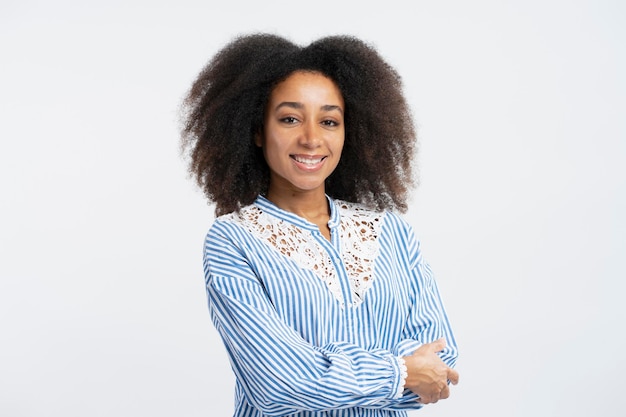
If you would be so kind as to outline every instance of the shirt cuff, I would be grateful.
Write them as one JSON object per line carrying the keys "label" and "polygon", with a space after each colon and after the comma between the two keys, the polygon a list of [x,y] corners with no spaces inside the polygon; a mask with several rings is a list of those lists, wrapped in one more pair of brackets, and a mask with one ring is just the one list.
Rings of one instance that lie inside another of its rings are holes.
{"label": "shirt cuff", "polygon": [[394,366],[396,372],[394,373],[397,375],[395,387],[396,387],[393,392],[393,399],[398,399],[402,397],[405,389],[405,384],[408,376],[407,369],[404,358],[399,356],[394,356],[391,362]]}

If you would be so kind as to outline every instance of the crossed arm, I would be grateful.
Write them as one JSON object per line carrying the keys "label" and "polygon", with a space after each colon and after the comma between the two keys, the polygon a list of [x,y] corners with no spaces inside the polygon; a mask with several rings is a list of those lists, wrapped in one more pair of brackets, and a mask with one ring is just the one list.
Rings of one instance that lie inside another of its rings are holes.
{"label": "crossed arm", "polygon": [[[204,260],[209,306],[214,324],[221,335],[230,357],[233,369],[248,401],[267,415],[284,415],[306,410],[314,411],[358,407],[395,410],[420,407],[424,404],[436,402],[449,396],[448,382],[455,384],[458,380],[458,373],[452,369],[456,359],[456,346],[434,281],[427,265],[417,261],[411,275],[415,282],[414,305],[404,326],[403,339],[392,349],[368,349],[342,340],[317,347],[305,340],[279,317],[263,285],[250,267],[246,258],[222,236],[213,235],[207,246],[220,249],[218,255],[210,255]],[[402,374],[402,364],[406,364],[406,380]]]}

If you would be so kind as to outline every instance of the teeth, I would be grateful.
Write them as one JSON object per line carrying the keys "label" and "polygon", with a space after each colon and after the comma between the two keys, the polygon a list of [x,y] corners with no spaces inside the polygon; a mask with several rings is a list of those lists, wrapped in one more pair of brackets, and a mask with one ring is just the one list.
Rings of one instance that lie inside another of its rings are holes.
{"label": "teeth", "polygon": [[317,164],[321,162],[323,158],[310,158],[298,156],[294,156],[293,159],[300,163],[303,163],[309,165],[313,165]]}

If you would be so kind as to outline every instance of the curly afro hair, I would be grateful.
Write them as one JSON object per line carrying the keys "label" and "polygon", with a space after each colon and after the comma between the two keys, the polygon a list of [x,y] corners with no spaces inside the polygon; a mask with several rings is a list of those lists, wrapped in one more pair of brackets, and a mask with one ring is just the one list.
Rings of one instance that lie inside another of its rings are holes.
{"label": "curly afro hair", "polygon": [[218,52],[196,78],[183,103],[182,148],[189,158],[189,172],[196,180],[210,202],[216,203],[215,215],[230,213],[252,203],[259,194],[266,194],[269,184],[269,170],[261,150],[254,143],[254,136],[262,131],[265,108],[273,88],[295,71],[301,70],[318,72],[333,80],[340,89],[345,105],[345,140],[340,162],[325,184],[325,191],[330,197],[363,204],[376,209],[406,211],[408,190],[414,185],[412,163],[416,145],[416,137],[411,115],[403,95],[400,77],[381,57],[373,47],[352,36],[331,36],[322,38],[303,48],[284,38],[270,34],[252,34],[237,37]]}

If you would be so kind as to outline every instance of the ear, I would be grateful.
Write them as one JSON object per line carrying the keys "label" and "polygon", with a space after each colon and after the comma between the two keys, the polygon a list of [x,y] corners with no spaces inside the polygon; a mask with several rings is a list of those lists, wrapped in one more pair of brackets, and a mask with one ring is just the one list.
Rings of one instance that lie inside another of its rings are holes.
{"label": "ear", "polygon": [[263,145],[264,139],[263,141],[263,136],[262,132],[257,132],[254,136],[254,142],[257,147],[262,147]]}

